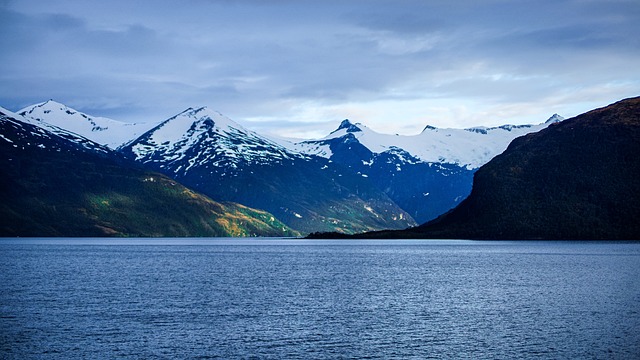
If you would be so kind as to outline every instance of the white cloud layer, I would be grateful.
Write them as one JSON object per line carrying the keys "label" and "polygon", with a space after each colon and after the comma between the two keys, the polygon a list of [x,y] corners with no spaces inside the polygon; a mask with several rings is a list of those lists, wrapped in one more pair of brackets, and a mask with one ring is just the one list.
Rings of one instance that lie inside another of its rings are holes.
{"label": "white cloud layer", "polygon": [[296,1],[291,0],[89,1],[79,0],[59,1],[17,0],[0,2],[0,105],[13,110],[51,98],[88,113],[130,121],[153,121],[167,118],[188,107],[207,105],[254,129],[286,136],[323,136],[345,118],[364,123],[380,132],[410,134],[418,132],[428,124],[440,127],[455,127],[540,122],[556,112],[568,117],[640,93],[640,4],[637,0],[449,1],[398,0]]}

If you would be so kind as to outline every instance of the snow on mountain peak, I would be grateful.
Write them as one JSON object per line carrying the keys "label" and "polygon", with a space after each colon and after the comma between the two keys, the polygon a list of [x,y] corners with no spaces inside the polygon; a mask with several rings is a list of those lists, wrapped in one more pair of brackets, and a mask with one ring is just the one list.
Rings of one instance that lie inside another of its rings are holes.
{"label": "snow on mountain peak", "polygon": [[340,123],[340,124],[338,128],[331,133],[332,134],[344,129],[347,133],[358,132],[362,131],[362,129],[358,126],[363,126],[359,123],[353,124],[350,120],[346,119]]}
{"label": "snow on mountain peak", "polygon": [[556,113],[554,113],[549,119],[545,121],[546,124],[550,124],[560,122],[564,120],[565,118]]}
{"label": "snow on mountain peak", "polygon": [[218,130],[224,130],[235,129],[244,131],[248,131],[244,127],[227,117],[216,111],[212,110],[205,106],[195,108],[189,108],[169,119],[165,121],[165,123],[177,120],[185,123],[191,121],[192,123],[197,122],[204,124],[206,122],[209,126],[218,128]]}
{"label": "snow on mountain peak", "polygon": [[[346,120],[341,123],[339,128],[323,139],[304,141],[297,144],[297,149],[301,152],[330,158],[333,154],[331,147],[331,140],[349,137],[349,141],[357,141],[372,152],[377,154],[394,151],[394,149],[401,149],[420,161],[428,163],[443,163],[456,164],[471,170],[480,167],[497,155],[504,151],[512,140],[527,133],[539,131],[550,124],[546,123],[535,125],[505,125],[497,127],[477,127],[465,129],[442,129],[427,125],[419,135],[406,136],[381,134],[359,124],[357,126]],[[358,131],[348,131],[354,126]],[[553,119],[561,119],[560,116]]]}
{"label": "snow on mountain peak", "polygon": [[126,123],[103,117],[93,117],[58,102],[50,100],[30,106],[17,112],[26,118],[58,127],[79,135],[108,147],[114,149],[137,138],[148,129],[156,125],[155,123]]}
{"label": "snow on mountain peak", "polygon": [[[27,132],[32,136],[34,141],[26,142],[26,146],[37,146],[43,148],[48,147],[52,143],[46,139],[60,138],[89,150],[105,153],[110,151],[107,147],[91,140],[78,134],[48,123],[29,117],[23,115],[23,112],[19,113],[15,113],[0,107],[0,120],[5,122],[12,123],[12,127],[16,129],[20,128]],[[53,103],[48,105],[57,107],[62,104]],[[14,142],[9,140],[0,134],[1,137],[10,142]],[[45,105],[48,103],[42,103],[41,105]],[[32,130],[27,129],[31,126]],[[51,145],[56,147],[59,145]]]}
{"label": "snow on mountain peak", "polygon": [[130,144],[130,150],[137,160],[145,162],[159,162],[172,169],[177,173],[185,173],[193,167],[200,167],[213,168],[224,163],[236,164],[240,162],[259,163],[265,163],[305,156],[298,153],[294,153],[283,146],[246,128],[218,112],[204,107],[198,108],[189,108],[161,123]]}
{"label": "snow on mountain peak", "polygon": [[60,114],[75,115],[79,113],[77,110],[70,108],[63,104],[50,99],[44,102],[32,105],[19,111],[18,113],[23,116],[39,121],[47,122],[53,125],[58,125],[53,123],[61,117]]}
{"label": "snow on mountain peak", "polygon": [[505,149],[514,138],[543,128],[564,119],[556,113],[541,125],[505,125],[497,127],[476,127],[465,129],[442,129],[427,125],[420,134],[411,136],[380,134],[359,123],[353,123],[347,119],[343,120],[337,129],[323,139],[289,143],[262,136],[246,128],[218,112],[205,107],[190,108],[160,123],[138,124],[125,123],[106,118],[90,116],[51,100],[22,109],[18,114],[31,121],[53,125],[114,149],[130,144],[136,144],[130,148],[137,158],[144,158],[161,153],[164,160],[176,160],[192,154],[194,146],[210,156],[215,152],[235,161],[266,162],[302,156],[316,155],[328,158],[332,156],[331,143],[335,138],[358,142],[374,153],[390,152],[394,149],[401,149],[420,161],[431,163],[445,163],[456,164],[472,169],[478,168]]}

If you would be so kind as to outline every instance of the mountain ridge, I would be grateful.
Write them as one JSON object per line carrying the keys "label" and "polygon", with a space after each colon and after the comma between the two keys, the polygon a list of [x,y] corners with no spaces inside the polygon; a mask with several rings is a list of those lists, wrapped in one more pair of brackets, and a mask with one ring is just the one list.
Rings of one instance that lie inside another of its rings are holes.
{"label": "mountain ridge", "polygon": [[299,235],[267,213],[237,204],[216,202],[189,189],[161,174],[148,171],[104,146],[61,129],[49,131],[54,125],[44,124],[0,108],[0,211],[0,236],[224,236],[253,236],[257,235],[286,236]]}
{"label": "mountain ridge", "polygon": [[433,219],[456,206],[471,192],[472,177],[478,166],[503,151],[511,140],[519,135],[539,130],[563,119],[559,115],[555,114],[545,122],[537,125],[504,125],[492,128],[482,127],[463,129],[441,129],[428,125],[421,134],[410,136],[380,134],[359,123],[353,123],[347,119],[342,121],[338,128],[322,139],[301,141],[289,146],[303,153],[320,156],[347,167],[362,176],[367,177],[420,224]]}
{"label": "mountain ridge", "polygon": [[[562,119],[556,114],[540,125],[504,125],[497,127],[477,127],[465,129],[441,129],[428,125],[420,134],[409,136],[380,134],[359,123],[344,119],[336,129],[322,139],[294,142],[267,137],[254,132],[223,115],[206,107],[191,107],[163,121],[143,124],[148,128],[135,139],[118,144],[101,137],[103,142],[153,171],[159,171],[214,198],[266,209],[292,225],[303,226],[306,231],[330,230],[329,223],[350,227],[333,208],[340,207],[346,213],[358,214],[360,224],[347,232],[373,230],[379,226],[406,227],[432,220],[459,204],[471,191],[472,177],[478,166],[497,154],[517,135],[537,130]],[[89,131],[86,125],[97,119],[55,102],[50,101],[22,112],[41,124],[45,123],[48,116],[56,115],[53,122],[62,123],[66,115],[68,122],[85,124],[81,132],[88,136],[105,135],[115,128],[117,133],[122,127],[106,121],[99,132]],[[291,188],[301,193],[322,189],[319,193],[331,198],[332,205],[321,205],[308,194],[303,202],[291,194]],[[313,226],[302,223],[301,217],[322,219]],[[328,212],[330,216],[321,215],[309,207],[312,203]],[[258,194],[246,195],[244,187],[255,193],[259,188],[265,199],[259,199]],[[366,187],[365,198],[361,198],[359,192]],[[379,221],[386,214],[391,214],[387,221]],[[348,206],[338,206],[338,202],[347,202]],[[316,179],[299,181],[309,177]],[[294,165],[303,169],[293,169]]]}
{"label": "mountain ridge", "polygon": [[307,233],[321,228],[349,232],[363,231],[387,227],[402,228],[416,224],[411,217],[363,177],[352,173],[323,158],[294,151],[280,144],[247,129],[219,113],[203,108],[191,108],[164,121],[121,149],[122,153],[152,170],[161,172],[215,199],[236,202],[269,211],[291,227]]}
{"label": "mountain ridge", "polygon": [[28,106],[16,112],[19,115],[40,122],[49,124],[74,133],[108,147],[114,150],[123,145],[135,139],[154,125],[153,123],[127,123],[104,117],[97,117],[89,115],[69,107],[53,100],[49,100],[44,102]]}
{"label": "mountain ridge", "polygon": [[[385,231],[359,235],[358,238],[430,238],[586,240],[640,240],[640,224],[637,220],[640,215],[640,162],[636,156],[640,151],[640,96],[622,100],[608,106],[590,111],[549,127],[539,132],[516,138],[504,152],[479,169],[475,174],[472,193],[459,206],[435,220],[414,228],[401,231]],[[316,238],[326,236],[316,233]],[[335,233],[325,237],[335,237]]]}
{"label": "mountain ridge", "polygon": [[[239,123],[205,106],[191,107],[166,120],[158,121],[131,123],[127,123],[108,118],[89,115],[53,100],[49,100],[44,102],[28,106],[14,113],[31,119],[47,123],[77,134],[113,149],[124,146],[142,136],[147,132],[158,125],[188,112],[198,113],[203,111],[207,111],[228,122],[233,123],[233,126],[245,132],[255,133]],[[521,132],[525,133],[537,131],[551,123],[561,121],[565,118],[554,114],[544,122],[534,125],[530,124],[518,125],[507,124],[491,127],[479,126],[467,128],[442,128],[426,125],[421,133],[414,135],[397,135],[380,133],[376,132],[359,122],[354,123],[348,119],[343,120],[330,134],[320,139],[288,140],[261,136],[296,153],[317,155],[317,152],[305,148],[304,144],[325,141],[344,134],[338,134],[342,129],[347,133],[370,133],[370,137],[384,138],[388,140],[381,143],[376,143],[372,141],[365,143],[373,152],[382,152],[393,147],[405,149],[415,157],[425,162],[444,162],[464,166],[473,169],[486,162],[486,156],[492,157],[494,153],[500,153],[501,151],[494,151],[474,160],[460,155],[449,157],[424,155],[424,151],[415,150],[416,146],[411,144],[411,149],[406,149],[407,146],[398,146],[397,139],[409,142],[420,140],[423,133],[430,131],[437,133],[444,132],[443,137],[450,137],[455,133],[489,133],[501,130],[508,132],[515,130],[529,129]],[[109,124],[113,126],[127,128],[132,131],[126,136],[111,133],[112,140],[101,138],[96,139],[95,135],[103,132],[107,134],[110,129]],[[78,119],[87,124],[91,124],[91,129],[79,128],[76,123]],[[509,135],[506,141],[500,141],[505,149],[513,136]],[[424,143],[433,143],[442,141],[430,141],[426,138]]]}
{"label": "mountain ridge", "polygon": [[350,134],[373,153],[382,153],[391,149],[402,149],[420,161],[427,163],[447,163],[465,167],[469,170],[478,168],[494,156],[502,152],[514,138],[527,133],[538,131],[553,123],[562,121],[564,117],[554,114],[544,122],[537,124],[513,125],[509,124],[493,127],[480,126],[462,129],[442,128],[427,125],[421,133],[414,135],[397,135],[377,133],[361,123],[354,123],[347,119],[343,120],[337,128],[324,138],[298,141],[292,144],[295,149],[303,153],[319,155],[330,158],[331,154],[324,145],[330,140]]}

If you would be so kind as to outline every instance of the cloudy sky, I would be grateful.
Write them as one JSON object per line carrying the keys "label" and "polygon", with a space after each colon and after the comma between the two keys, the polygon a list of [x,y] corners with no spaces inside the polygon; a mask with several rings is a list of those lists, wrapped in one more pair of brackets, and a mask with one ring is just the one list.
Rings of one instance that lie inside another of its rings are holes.
{"label": "cloudy sky", "polygon": [[255,130],[296,137],[318,137],[330,132],[344,117],[362,123],[381,133],[417,134],[428,124],[440,127],[492,126],[507,123],[540,123],[556,112],[567,117],[640,93],[640,0],[455,0],[152,0],[66,1],[44,0],[0,0],[0,106],[13,110],[51,98],[89,114],[127,121],[160,121],[189,107],[208,106]]}

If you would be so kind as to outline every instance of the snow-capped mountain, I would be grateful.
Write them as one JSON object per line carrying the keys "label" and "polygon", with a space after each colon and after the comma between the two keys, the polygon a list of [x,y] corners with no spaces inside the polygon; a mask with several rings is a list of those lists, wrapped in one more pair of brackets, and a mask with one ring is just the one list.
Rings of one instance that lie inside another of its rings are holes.
{"label": "snow-capped mountain", "polygon": [[[86,138],[56,126],[29,118],[0,107],[0,118],[3,122],[4,130],[0,135],[0,139],[12,143],[14,147],[38,147],[42,149],[49,147],[53,147],[57,152],[61,150],[60,144],[62,139],[77,147],[88,151],[100,153],[109,153],[110,149],[104,146]],[[28,139],[28,141],[22,141],[22,139]]]}
{"label": "snow-capped mountain", "polygon": [[144,163],[159,163],[163,169],[172,169],[173,174],[185,176],[193,166],[214,169],[228,168],[230,172],[242,165],[261,165],[308,157],[297,152],[293,152],[278,144],[247,129],[219,113],[204,107],[195,109],[190,108],[175,116],[161,123],[140,137],[124,150],[133,154],[136,161]]}
{"label": "snow-capped mountain", "polygon": [[242,126],[217,112],[202,107],[189,109],[161,123],[121,149],[122,153],[149,168],[163,173],[217,200],[237,202],[252,207],[267,210],[292,228],[305,232],[326,231],[356,232],[387,228],[405,228],[416,222],[367,179],[324,158],[291,150]]}
{"label": "snow-capped mountain", "polygon": [[505,125],[497,127],[477,127],[465,129],[442,129],[430,126],[426,126],[420,134],[411,136],[380,134],[359,123],[354,124],[348,120],[344,120],[337,129],[323,139],[304,141],[294,144],[294,148],[301,152],[331,158],[333,153],[331,149],[331,144],[334,139],[350,139],[358,142],[374,154],[393,153],[405,158],[403,162],[446,163],[465,167],[470,170],[478,168],[505,150],[511,141],[517,137],[541,130],[550,124],[564,120],[561,116],[555,114],[544,123],[536,125]]}
{"label": "snow-capped mountain", "polygon": [[79,135],[108,147],[114,149],[135,139],[158,123],[127,123],[103,117],[94,117],[70,108],[65,105],[49,99],[48,101],[30,106],[18,111],[18,114],[30,119],[56,126]]}
{"label": "snow-capped mountain", "polygon": [[544,123],[537,125],[506,125],[492,128],[478,127],[467,129],[439,129],[428,125],[420,134],[413,136],[390,135],[377,133],[363,125],[344,120],[337,129],[323,139],[284,144],[289,147],[306,154],[320,156],[347,167],[363,177],[367,177],[419,223],[429,221],[454,207],[470,193],[475,170],[506,149],[510,142],[517,137],[540,130],[563,119],[556,114]]}
{"label": "snow-capped mountain", "polygon": [[269,213],[233,203],[222,204],[196,193],[164,175],[144,170],[140,165],[124,158],[120,153],[72,133],[0,108],[0,236],[244,236],[294,236],[298,233],[288,228]]}
{"label": "snow-capped mountain", "polygon": [[[68,137],[87,138],[115,149],[150,169],[162,172],[218,200],[232,201],[267,210],[292,227],[304,232],[341,230],[350,232],[410,226],[414,221],[424,223],[452,209],[470,193],[474,171],[505,150],[512,140],[527,133],[536,132],[563,118],[557,115],[538,125],[507,125],[496,127],[477,127],[466,129],[440,129],[428,125],[420,134],[412,136],[380,134],[359,123],[344,120],[337,129],[323,139],[294,142],[263,136],[206,107],[190,108],[162,122],[139,124],[129,124],[110,119],[87,115],[51,100],[19,111],[28,121]],[[345,213],[354,214],[357,219],[345,217]]]}

